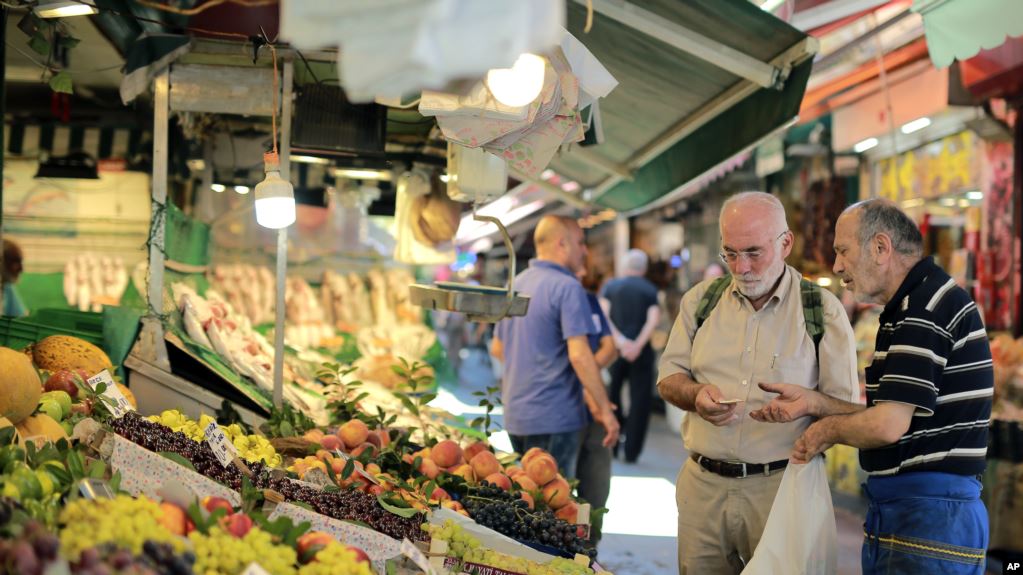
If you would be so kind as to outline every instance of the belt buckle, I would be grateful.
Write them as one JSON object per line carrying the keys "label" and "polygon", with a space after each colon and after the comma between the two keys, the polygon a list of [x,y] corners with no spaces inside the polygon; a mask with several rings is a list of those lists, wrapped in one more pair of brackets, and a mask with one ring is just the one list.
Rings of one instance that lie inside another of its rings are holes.
{"label": "belt buckle", "polygon": [[748,476],[747,467],[747,463],[743,462],[741,464],[742,474],[737,478],[745,478]]}

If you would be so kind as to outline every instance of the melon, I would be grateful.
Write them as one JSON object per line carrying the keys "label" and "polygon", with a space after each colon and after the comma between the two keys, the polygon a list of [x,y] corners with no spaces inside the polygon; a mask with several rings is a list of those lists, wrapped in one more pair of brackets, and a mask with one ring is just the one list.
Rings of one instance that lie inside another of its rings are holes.
{"label": "melon", "polygon": [[64,369],[73,370],[80,369],[84,370],[92,377],[105,369],[113,372],[113,366],[107,355],[98,347],[91,343],[76,337],[63,335],[54,335],[45,338],[32,346],[32,357],[38,368],[54,372]]}
{"label": "melon", "polygon": [[7,348],[0,347],[0,417],[5,417],[15,424],[20,422],[32,414],[38,403],[43,390],[40,378],[30,359],[23,353]]}
{"label": "melon", "polygon": [[15,426],[19,434],[24,441],[33,440],[38,445],[48,442],[54,442],[68,438],[67,434],[64,429],[57,421],[42,413],[26,418]]}
{"label": "melon", "polygon": [[133,408],[138,409],[137,401],[133,393],[129,389],[128,387],[120,383],[116,383],[117,387],[125,397],[127,401],[131,404]]}

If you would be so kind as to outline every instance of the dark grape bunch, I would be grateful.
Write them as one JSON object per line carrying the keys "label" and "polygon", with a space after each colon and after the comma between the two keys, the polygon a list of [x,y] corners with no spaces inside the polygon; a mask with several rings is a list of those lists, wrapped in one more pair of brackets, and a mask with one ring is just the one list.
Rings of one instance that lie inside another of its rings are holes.
{"label": "dark grape bunch", "polygon": [[[250,463],[253,485],[262,489],[272,489],[282,495],[287,500],[307,503],[317,512],[336,519],[362,521],[378,531],[398,540],[406,537],[413,541],[421,539],[425,536],[420,528],[421,519],[413,518],[406,519],[388,512],[379,505],[375,497],[356,490],[346,490],[338,492],[324,492],[281,478],[274,478],[267,467],[260,463]],[[116,433],[153,452],[173,452],[189,460],[197,472],[237,491],[241,489],[243,475],[233,466],[223,467],[205,442],[196,442],[180,432],[174,432],[165,426],[147,420],[133,411],[111,423]]]}
{"label": "dark grape bunch", "polygon": [[576,527],[557,517],[550,510],[531,511],[526,502],[515,495],[485,481],[481,481],[479,486],[470,488],[462,501],[470,516],[478,523],[515,539],[537,543],[555,548],[569,555],[581,554],[596,557],[596,550],[588,541],[577,536]]}
{"label": "dark grape bunch", "polygon": [[[134,557],[131,552],[109,544],[89,548],[83,551],[78,561],[70,564],[70,572],[74,575],[109,575],[120,574],[143,575],[193,575],[194,555],[188,552],[178,556],[169,544],[158,544],[150,541],[143,544],[144,555]],[[60,541],[56,535],[48,532],[37,522],[27,522],[19,537],[15,539],[0,539],[0,575],[41,575],[52,564],[58,561]]]}

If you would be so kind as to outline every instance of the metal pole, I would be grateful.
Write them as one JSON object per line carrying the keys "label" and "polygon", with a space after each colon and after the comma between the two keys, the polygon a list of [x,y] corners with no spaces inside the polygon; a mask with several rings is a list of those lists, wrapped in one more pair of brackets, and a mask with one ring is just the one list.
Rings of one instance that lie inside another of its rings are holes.
{"label": "metal pole", "polygon": [[170,367],[162,325],[165,230],[168,180],[169,112],[169,73],[165,70],[155,78],[152,195],[152,208],[153,212],[151,224],[149,254],[149,282],[147,296],[149,304],[149,312],[143,319],[143,334],[140,340],[144,357],[158,366],[169,371]]}
{"label": "metal pole", "polygon": [[[0,5],[0,22],[1,26],[0,34],[5,42],[0,43],[0,143],[4,142],[4,131],[7,127],[3,121],[5,116],[6,88],[6,69],[5,65],[6,47],[6,27],[8,15],[8,10],[7,6]],[[3,233],[3,167],[6,149],[0,144],[0,270],[5,265],[2,247]],[[2,282],[0,282],[0,315],[2,315],[3,305],[3,295]]]}
{"label": "metal pole", "polygon": [[[284,332],[285,332],[287,259],[287,228],[280,228],[277,235],[276,274],[276,291],[273,384],[273,403],[278,409],[282,406],[283,394]],[[284,63],[282,89],[281,132],[279,155],[280,154],[281,177],[290,182],[290,143],[293,79],[293,62],[289,59]]]}

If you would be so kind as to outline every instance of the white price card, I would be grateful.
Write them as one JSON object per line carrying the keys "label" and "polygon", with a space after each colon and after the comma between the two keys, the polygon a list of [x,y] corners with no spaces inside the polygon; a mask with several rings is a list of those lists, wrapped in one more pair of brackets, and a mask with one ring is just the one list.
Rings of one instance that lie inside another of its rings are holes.
{"label": "white price card", "polygon": [[206,441],[221,464],[225,467],[229,466],[233,460],[237,455],[237,451],[224,432],[214,420],[204,430]]}
{"label": "white price card", "polygon": [[427,558],[417,546],[405,537],[400,545],[400,552],[411,560],[422,570],[429,575],[436,575],[436,571]]}
{"label": "white price card", "polygon": [[[354,467],[354,471],[362,476],[372,483],[376,485],[380,485],[380,483],[377,479],[367,472],[360,468],[359,466]],[[334,452],[345,461],[347,466],[347,461],[353,459],[339,449]]]}
{"label": "white price card", "polygon": [[270,573],[263,568],[256,562],[251,562],[241,574],[242,575],[270,575]]}
{"label": "white price card", "polygon": [[104,369],[99,374],[87,379],[86,383],[94,392],[100,383],[106,384],[105,389],[101,395],[107,400],[104,403],[114,417],[119,418],[129,411],[135,410],[118,387],[108,371]]}

